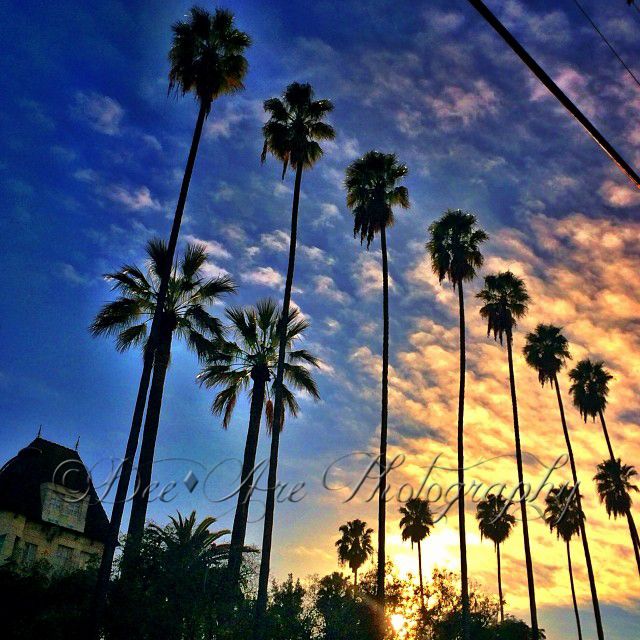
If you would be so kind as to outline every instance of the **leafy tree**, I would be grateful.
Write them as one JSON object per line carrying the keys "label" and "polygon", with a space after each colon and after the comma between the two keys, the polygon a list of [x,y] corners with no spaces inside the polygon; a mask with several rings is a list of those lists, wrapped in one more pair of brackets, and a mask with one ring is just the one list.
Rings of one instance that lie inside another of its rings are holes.
{"label": "leafy tree", "polygon": [[268,609],[266,618],[267,626],[265,636],[270,640],[310,640],[312,636],[312,619],[304,604],[306,592],[299,580],[294,581],[290,573],[288,577],[280,586],[274,581],[272,585],[271,603]]}
{"label": "leafy tree", "polygon": [[[440,219],[430,224],[429,231],[431,236],[426,246],[430,255],[432,268],[441,283],[446,279],[450,281],[454,289],[458,289],[460,335],[460,374],[458,412],[458,479],[460,488],[464,487],[464,406],[466,361],[463,283],[472,281],[476,276],[476,270],[482,266],[484,260],[479,246],[488,239],[487,233],[478,227],[475,215],[459,210],[447,210]],[[458,500],[458,510],[461,562],[461,580],[463,611],[463,621],[469,614],[464,494],[462,490]],[[465,639],[470,636],[465,631]]]}
{"label": "leafy tree", "polygon": [[504,611],[503,606],[504,602],[501,578],[500,545],[506,541],[516,524],[516,518],[508,512],[509,502],[501,495],[489,494],[478,503],[476,516],[481,534],[481,538],[487,538],[493,541],[497,556],[498,582],[500,606],[500,621],[504,623]]}
{"label": "leafy tree", "polygon": [[579,640],[582,640],[582,634],[573,576],[570,549],[571,538],[575,535],[580,536],[581,522],[586,518],[577,500],[572,499],[573,488],[566,485],[564,487],[551,489],[545,500],[546,506],[544,514],[545,521],[549,526],[552,532],[555,528],[558,538],[562,538],[566,545],[570,583]]}
{"label": "leafy tree", "polygon": [[[240,486],[234,520],[229,558],[229,579],[233,589],[237,588],[239,578],[249,510],[250,491],[252,486],[262,411],[267,413],[267,427],[271,430],[273,386],[269,384],[275,377],[279,346],[278,324],[280,320],[280,312],[273,300],[267,299],[258,302],[255,307],[226,309],[226,314],[234,339],[220,340],[207,356],[206,366],[197,377],[206,387],[222,387],[215,397],[212,407],[213,414],[223,414],[223,427],[228,428],[239,394],[244,390],[248,392],[250,403],[249,423],[243,461]],[[283,387],[283,398],[289,413],[295,417],[299,408],[293,390],[306,392],[315,399],[319,398],[318,390],[307,365],[318,366],[319,360],[305,349],[293,349],[294,343],[301,339],[308,326],[308,322],[301,318],[298,309],[292,309],[289,314],[287,326],[287,359],[284,366],[284,374],[286,383]],[[285,417],[282,413],[281,426]]]}
{"label": "leafy tree", "polygon": [[357,590],[357,573],[359,569],[373,553],[373,548],[371,542],[371,536],[373,529],[366,527],[366,522],[356,519],[339,527],[339,530],[342,534],[341,538],[336,541],[335,546],[337,547],[338,559],[341,565],[348,564],[354,575],[354,587],[353,594],[355,599]]}
{"label": "leafy tree", "polygon": [[417,544],[419,565],[419,580],[421,607],[424,608],[424,590],[422,565],[421,542],[430,535],[434,522],[429,503],[427,500],[416,497],[408,500],[405,505],[398,510],[402,516],[399,524],[403,541],[410,540],[412,545]]}
{"label": "leafy tree", "polygon": [[[567,359],[571,358],[568,347],[568,343],[558,327],[541,323],[537,325],[536,330],[526,335],[526,344],[523,351],[527,364],[537,372],[542,387],[548,381],[553,389],[555,386],[561,421],[571,468],[574,485],[579,486],[576,467],[569,433],[564,412],[561,394],[559,387],[558,374],[565,365]],[[597,591],[584,520],[580,520],[580,530],[589,579],[597,631],[599,640],[604,639]],[[576,493],[576,500],[579,514],[582,513],[580,493]]]}
{"label": "leafy tree", "polygon": [[530,547],[522,460],[513,357],[513,332],[518,320],[526,315],[530,298],[526,290],[524,281],[509,271],[486,276],[484,282],[484,288],[476,295],[483,303],[479,313],[487,322],[489,336],[493,332],[495,340],[499,338],[501,345],[506,336],[515,441],[516,457],[523,529],[524,546],[532,627],[533,640],[540,639],[537,617],[534,577]]}
{"label": "leafy tree", "polygon": [[[209,115],[213,101],[223,95],[244,89],[242,82],[249,66],[243,55],[250,42],[249,36],[235,28],[232,12],[218,8],[213,15],[194,5],[190,12],[190,20],[176,22],[172,28],[174,36],[169,55],[169,90],[184,95],[193,91],[200,106],[170,235],[167,251],[168,258],[165,269],[159,273],[159,285],[150,336],[145,349],[142,372],[123,463],[118,483],[106,541],[93,600],[91,639],[98,640],[110,575],[134,459],[138,444],[153,367],[156,347],[160,346],[163,311],[170,282],[171,266],[175,252],[186,199],[205,118]],[[138,530],[136,536],[141,537],[145,518],[137,522]],[[151,464],[152,460],[141,460],[145,464]]]}
{"label": "leafy tree", "polygon": [[397,183],[409,174],[406,165],[399,163],[395,155],[369,151],[363,157],[352,162],[346,170],[345,186],[347,193],[347,205],[354,213],[354,237],[360,234],[361,245],[366,238],[368,250],[375,236],[380,233],[382,260],[383,284],[383,339],[381,425],[379,462],[381,473],[378,506],[378,561],[377,596],[381,610],[384,610],[384,589],[386,504],[385,497],[386,478],[383,474],[386,468],[388,399],[389,322],[388,283],[388,269],[386,235],[386,229],[394,224],[393,206],[398,206],[407,209],[409,205],[408,188]]}
{"label": "leafy tree", "polygon": [[[305,168],[311,168],[323,153],[317,140],[331,140],[336,136],[333,128],[322,120],[334,109],[330,100],[314,100],[314,93],[311,85],[294,82],[287,87],[282,98],[272,98],[264,101],[264,109],[271,116],[262,128],[265,141],[262,154],[262,162],[269,152],[283,164],[282,179],[289,165],[296,171],[292,208],[289,255],[281,317],[288,319],[294,271],[297,234],[298,213],[302,173]],[[272,434],[261,561],[254,633],[258,640],[263,636],[262,619],[266,610],[275,505],[275,493],[280,433],[279,429],[275,429]],[[280,424],[283,408],[283,385],[286,354],[286,325],[282,321],[279,328],[280,334],[275,382],[274,424]]]}
{"label": "leafy tree", "polygon": [[[224,295],[235,291],[235,286],[229,276],[206,279],[202,270],[208,257],[203,245],[189,244],[180,265],[171,269],[171,277],[164,305],[159,345],[155,353],[152,379],[145,421],[138,476],[138,490],[134,496],[127,549],[129,560],[136,557],[141,538],[138,523],[145,520],[149,492],[145,490],[151,485],[152,465],[166,375],[169,364],[172,340],[174,336],[185,340],[188,347],[202,360],[212,347],[212,341],[222,337],[222,324],[206,310],[208,306],[217,301]],[[126,265],[118,271],[105,276],[119,294],[117,299],[104,305],[91,325],[91,331],[94,336],[116,336],[116,349],[123,351],[135,346],[145,347],[149,339],[148,325],[153,321],[162,272],[167,268],[170,257],[166,246],[162,241],[154,240],[146,245],[150,263],[146,274],[136,266]]]}

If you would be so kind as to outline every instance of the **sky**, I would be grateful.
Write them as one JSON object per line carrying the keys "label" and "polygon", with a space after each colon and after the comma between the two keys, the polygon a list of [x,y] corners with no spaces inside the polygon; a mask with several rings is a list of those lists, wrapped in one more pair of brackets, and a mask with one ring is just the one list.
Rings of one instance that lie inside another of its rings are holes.
{"label": "sky", "polygon": [[[425,246],[428,225],[450,207],[473,212],[490,235],[480,276],[465,288],[467,325],[466,459],[476,482],[516,484],[506,350],[487,335],[476,298],[484,275],[509,268],[524,278],[533,302],[515,333],[515,372],[527,479],[535,487],[565,448],[554,391],[541,386],[520,355],[525,333],[542,321],[563,327],[575,362],[586,356],[604,360],[613,375],[607,418],[614,449],[627,463],[639,462],[640,378],[639,192],[466,2],[437,0],[404,6],[385,0],[362,2],[227,2],[252,43],[244,92],[217,100],[206,123],[187,202],[180,243],[200,241],[208,248],[207,275],[231,274],[239,288],[228,304],[249,305],[268,295],[281,300],[286,268],[293,180],[272,157],[261,166],[263,100],[280,95],[290,81],[311,82],[318,98],[332,99],[336,140],[323,143],[324,155],[303,177],[293,301],[311,323],[304,344],[324,362],[317,374],[321,402],[302,397],[299,419],[287,421],[281,442],[280,480],[305,489],[277,506],[272,564],[274,576],[322,574],[338,569],[334,546],[340,524],[357,516],[376,528],[376,505],[364,489],[346,503],[351,490],[368,466],[365,454],[337,460],[353,452],[375,452],[379,435],[382,297],[379,241],[368,250],[356,241],[342,183],[346,165],[370,149],[395,153],[409,168],[410,210],[398,212],[388,238],[391,283],[390,322],[389,454],[406,456],[389,479],[393,490],[408,482],[417,490],[434,456],[441,456],[430,478],[445,487],[454,482],[455,450],[459,344],[456,296],[431,273]],[[78,449],[99,484],[109,476],[109,459],[123,456],[141,367],[140,353],[118,354],[109,339],[93,339],[87,328],[100,306],[113,297],[102,275],[127,263],[144,264],[147,240],[168,235],[197,113],[194,98],[167,96],[169,28],[191,5],[176,1],[82,4],[63,1],[10,3],[0,26],[3,55],[0,168],[2,300],[0,380],[1,456],[3,463],[34,438],[41,424],[43,437]],[[487,4],[634,168],[640,167],[640,90],[572,2],[488,0]],[[220,529],[232,526],[232,501],[220,501],[233,489],[246,433],[248,402],[239,402],[228,430],[209,412],[214,393],[195,384],[198,362],[182,343],[175,342],[165,392],[154,476],[162,486],[177,480],[171,503],[152,501],[148,516],[161,523],[177,510],[217,516]],[[577,463],[605,631],[608,639],[640,637],[640,589],[625,521],[609,519],[596,497],[592,476],[607,450],[599,424],[584,423],[570,401],[566,369],[559,378]],[[575,634],[564,546],[539,518],[530,525],[540,623],[551,640]],[[583,6],[630,67],[638,71],[640,13],[621,0],[607,3],[584,0]],[[529,619],[521,525],[502,549],[506,611]],[[497,590],[494,546],[480,539],[473,502],[466,502],[469,575],[488,593]],[[423,550],[426,575],[436,566],[459,570],[456,507],[435,527]],[[397,495],[388,506],[388,554],[403,572],[417,572],[417,555],[400,539]],[[572,542],[572,557],[585,638],[596,638],[582,545]],[[261,496],[252,506],[248,543],[260,545]],[[191,469],[201,482],[191,494],[181,481]],[[268,457],[269,438],[262,433],[257,460]],[[558,483],[570,479],[566,466],[550,478]]]}

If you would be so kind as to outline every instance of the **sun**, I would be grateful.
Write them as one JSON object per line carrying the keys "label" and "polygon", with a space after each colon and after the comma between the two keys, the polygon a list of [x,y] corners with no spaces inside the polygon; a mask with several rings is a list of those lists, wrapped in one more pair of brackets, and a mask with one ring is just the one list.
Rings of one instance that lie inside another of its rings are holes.
{"label": "sun", "polygon": [[391,625],[396,632],[402,629],[405,623],[405,619],[403,615],[399,614],[393,614],[390,618]]}

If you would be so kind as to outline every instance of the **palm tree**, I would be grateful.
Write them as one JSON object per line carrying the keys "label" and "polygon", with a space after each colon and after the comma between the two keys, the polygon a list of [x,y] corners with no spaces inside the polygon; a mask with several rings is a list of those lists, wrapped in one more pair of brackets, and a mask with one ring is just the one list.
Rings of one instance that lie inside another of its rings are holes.
{"label": "palm tree", "polygon": [[631,491],[639,491],[638,487],[632,483],[632,478],[638,474],[633,466],[622,464],[620,457],[616,460],[605,460],[597,466],[598,472],[594,478],[596,482],[596,486],[601,504],[603,502],[610,518],[612,514],[616,518],[623,515],[627,516],[639,571],[640,573],[640,559],[638,555],[638,549],[640,542],[631,513],[632,500],[630,495]]}
{"label": "palm tree", "polygon": [[[322,120],[334,109],[330,100],[314,100],[314,93],[311,85],[294,82],[287,87],[282,98],[272,98],[264,101],[264,109],[271,116],[262,128],[265,140],[261,160],[265,161],[268,152],[283,164],[282,177],[283,181],[289,165],[296,171],[292,208],[289,255],[281,317],[288,318],[294,273],[300,188],[303,170],[311,168],[324,153],[317,140],[332,140],[335,136],[335,130]],[[266,612],[275,503],[275,493],[280,433],[277,428],[272,433],[260,572],[255,614],[254,635],[258,640],[263,637],[264,631],[263,619]],[[286,325],[281,321],[279,329],[280,337],[278,351],[278,361],[274,385],[274,424],[280,424],[283,408],[282,386],[284,375],[286,348]]]}
{"label": "palm tree", "polygon": [[[582,640],[582,634],[573,576],[570,549],[571,538],[575,535],[580,536],[581,522],[586,518],[577,500],[570,499],[574,488],[566,485],[560,488],[555,488],[551,490],[545,499],[546,507],[544,514],[545,521],[549,526],[551,531],[556,530],[557,537],[562,539],[566,543],[569,575],[579,640]],[[567,493],[567,497],[563,497],[563,493]]]}
{"label": "palm tree", "polygon": [[498,582],[500,606],[500,621],[504,623],[504,601],[502,589],[501,576],[500,544],[504,543],[511,533],[517,522],[515,517],[507,511],[511,503],[501,495],[489,494],[477,504],[476,516],[482,538],[489,538],[494,544],[497,556]]}
{"label": "palm tree", "polygon": [[[202,272],[207,256],[204,246],[189,244],[179,266],[172,269],[162,317],[160,341],[155,353],[153,370],[140,456],[139,476],[139,489],[134,495],[129,531],[131,542],[127,544],[126,561],[135,558],[141,539],[139,523],[144,524],[149,494],[144,489],[150,486],[153,458],[161,408],[165,378],[169,364],[172,339],[174,335],[185,340],[186,344],[202,361],[212,347],[212,341],[221,339],[223,329],[219,320],[208,313],[207,306],[220,299],[222,295],[234,292],[235,286],[229,276],[205,279]],[[154,240],[146,245],[150,263],[146,276],[138,267],[126,265],[120,271],[104,276],[107,280],[114,283],[113,289],[121,293],[117,299],[103,306],[91,326],[93,336],[116,336],[116,347],[120,352],[135,346],[147,346],[149,338],[148,324],[153,322],[160,284],[161,275],[166,268],[169,257],[166,245],[162,241]]]}
{"label": "palm tree", "polygon": [[[466,360],[463,282],[470,282],[476,277],[476,270],[483,265],[483,257],[479,246],[489,238],[485,231],[478,228],[475,215],[457,210],[447,210],[440,219],[430,224],[429,231],[431,237],[426,246],[431,258],[432,268],[440,283],[447,278],[454,288],[458,290],[460,334],[460,374],[458,412],[458,485],[463,489],[464,485],[464,405]],[[461,563],[461,575],[463,618],[463,637],[467,637],[469,614],[469,603],[464,498],[464,490],[458,499],[458,511]]]}
{"label": "palm tree", "polygon": [[[223,414],[223,428],[228,428],[239,394],[244,390],[248,392],[250,399],[249,423],[229,553],[229,579],[232,589],[238,584],[248,517],[250,492],[252,486],[262,411],[267,412],[267,428],[271,428],[273,388],[268,384],[275,376],[279,344],[278,324],[280,319],[280,312],[273,300],[267,299],[258,302],[254,307],[226,309],[226,315],[235,339],[221,341],[207,358],[206,365],[198,376],[198,380],[207,387],[222,387],[215,397],[212,406],[212,412],[217,415]],[[315,399],[319,398],[317,387],[306,364],[316,367],[320,364],[317,358],[304,349],[292,349],[293,344],[302,338],[309,322],[301,318],[298,309],[292,309],[287,324],[287,358],[284,371],[285,380],[290,387],[284,386],[283,393],[284,402],[291,415],[296,416],[299,408],[291,388],[306,392]]]}
{"label": "palm tree", "polygon": [[403,541],[410,540],[412,545],[417,544],[418,551],[419,571],[419,580],[421,600],[421,607],[424,611],[424,594],[422,565],[421,544],[422,540],[429,536],[434,523],[428,500],[417,497],[408,500],[404,506],[398,510],[402,516],[399,524]]}
{"label": "palm tree", "polygon": [[244,89],[242,82],[249,66],[243,54],[250,43],[249,36],[235,28],[232,13],[218,8],[213,15],[198,7],[191,8],[189,22],[178,21],[172,28],[174,35],[170,51],[169,92],[174,90],[183,96],[193,91],[200,106],[169,239],[167,268],[161,272],[155,311],[144,355],[142,372],[124,457],[92,603],[91,638],[98,640],[111,571],[135,455],[137,449],[154,362],[155,349],[160,342],[161,318],[170,279],[170,268],[175,252],[186,199],[205,117],[209,115],[213,101],[220,96]]}
{"label": "palm tree", "polygon": [[[548,381],[552,388],[555,387],[563,431],[568,452],[574,485],[579,486],[576,467],[564,412],[557,374],[566,365],[566,360],[571,358],[568,348],[568,343],[558,327],[541,323],[537,325],[535,331],[526,335],[526,344],[523,351],[527,364],[537,372],[542,387]],[[600,640],[604,638],[597,592],[584,520],[580,520],[580,529],[589,579],[598,636]],[[582,511],[580,494],[576,492],[576,501],[578,509]]]}
{"label": "palm tree", "polygon": [[485,276],[484,287],[476,296],[484,303],[480,310],[480,316],[488,321],[488,336],[493,332],[495,339],[499,339],[501,344],[506,335],[509,374],[514,428],[517,469],[520,497],[519,502],[522,516],[524,547],[530,605],[531,624],[533,640],[539,640],[540,634],[538,626],[535,593],[535,587],[527,519],[522,460],[513,357],[513,332],[518,320],[526,315],[530,298],[526,290],[524,281],[510,271]]}
{"label": "palm tree", "polygon": [[407,165],[399,163],[395,154],[387,154],[375,151],[368,151],[363,157],[352,162],[346,171],[345,186],[347,193],[347,205],[354,213],[354,238],[359,232],[361,245],[366,238],[368,250],[376,234],[380,234],[382,258],[383,284],[383,337],[381,427],[379,464],[381,474],[379,491],[378,530],[377,595],[379,601],[381,621],[384,615],[385,545],[386,501],[385,502],[387,435],[389,334],[388,280],[386,229],[394,223],[393,206],[399,206],[406,209],[409,205],[408,188],[396,184],[408,175]]}
{"label": "palm tree", "polygon": [[358,569],[365,563],[367,559],[373,555],[373,548],[371,542],[371,536],[373,529],[366,527],[366,522],[356,519],[338,527],[343,536],[334,544],[337,548],[338,560],[341,566],[347,564],[354,574],[354,597],[355,599],[357,588],[357,577]]}
{"label": "palm tree", "polygon": [[[593,362],[589,359],[583,359],[568,373],[572,383],[569,392],[573,399],[574,404],[579,410],[585,421],[590,417],[595,421],[595,416],[599,415],[611,462],[615,463],[616,459],[609,436],[604,416],[609,389],[608,384],[614,377],[605,369],[603,361]],[[639,572],[640,572],[640,539],[631,512],[630,507],[625,514],[627,518]],[[615,475],[615,464],[611,464],[610,469],[611,473]]]}

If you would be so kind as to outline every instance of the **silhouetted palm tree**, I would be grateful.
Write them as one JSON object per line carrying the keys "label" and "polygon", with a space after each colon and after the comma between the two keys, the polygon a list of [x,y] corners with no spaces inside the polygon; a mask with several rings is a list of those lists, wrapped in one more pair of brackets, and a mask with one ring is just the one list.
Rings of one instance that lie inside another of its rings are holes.
{"label": "silhouetted palm tree", "polygon": [[421,606],[424,611],[424,594],[422,565],[421,542],[430,535],[431,529],[434,525],[433,517],[427,500],[416,497],[408,500],[404,506],[398,510],[402,516],[399,524],[403,541],[410,540],[412,545],[417,544],[419,565],[419,580],[421,600]]}
{"label": "silhouetted palm tree", "polygon": [[170,235],[167,252],[169,257],[166,270],[161,273],[155,312],[143,361],[143,367],[128,439],[119,479],[95,590],[92,608],[91,638],[98,639],[114,554],[116,547],[134,459],[138,445],[153,366],[155,350],[160,341],[161,317],[169,283],[170,269],[174,256],[187,195],[204,121],[210,112],[213,101],[217,98],[244,89],[242,81],[249,67],[243,53],[250,44],[249,36],[235,28],[232,13],[218,8],[213,15],[198,7],[191,8],[189,22],[177,21],[172,28],[174,34],[170,52],[169,91],[175,90],[181,96],[193,91],[200,106]]}
{"label": "silhouetted palm tree", "polygon": [[[555,387],[563,431],[568,452],[574,485],[579,486],[576,467],[561,396],[557,375],[571,357],[568,348],[568,343],[558,327],[541,323],[537,325],[535,331],[526,335],[526,344],[523,351],[527,364],[537,372],[539,380],[543,387],[546,381]],[[590,585],[598,636],[600,640],[604,638],[597,592],[587,537],[583,519],[580,520],[580,528]],[[580,494],[576,492],[576,500],[579,513],[582,511]]]}
{"label": "silhouetted palm tree", "polygon": [[[347,193],[347,205],[354,213],[354,237],[360,234],[361,245],[366,238],[368,250],[376,234],[380,234],[382,257],[383,285],[383,324],[382,395],[380,449],[379,462],[382,475],[386,469],[388,398],[389,324],[388,293],[388,273],[386,231],[394,222],[393,206],[399,206],[405,209],[409,207],[409,199],[407,187],[396,184],[408,175],[408,168],[403,164],[399,163],[395,155],[369,151],[361,158],[352,162],[346,170],[345,186]],[[384,615],[385,543],[386,504],[385,496],[386,477],[380,479],[379,497],[378,528],[377,596],[379,600],[381,619]]]}
{"label": "silhouetted palm tree", "polygon": [[[144,490],[151,485],[152,465],[163,395],[164,384],[170,357],[172,339],[174,335],[185,340],[187,345],[202,361],[212,347],[212,341],[222,338],[222,326],[218,319],[209,314],[207,307],[222,296],[236,290],[229,276],[205,279],[202,272],[207,256],[204,246],[189,244],[178,268],[170,269],[171,276],[164,306],[159,344],[156,350],[138,471],[139,489],[134,495],[129,531],[130,540],[125,555],[127,562],[136,556],[141,539],[139,523],[145,521],[149,492]],[[104,276],[114,284],[113,289],[120,293],[119,297],[102,308],[91,326],[92,335],[115,335],[118,350],[123,351],[133,346],[145,346],[149,338],[148,324],[153,321],[162,272],[166,269],[169,256],[166,246],[161,240],[148,242],[147,251],[151,261],[146,275],[136,266],[124,266],[120,271]]]}
{"label": "silhouetted palm tree", "polygon": [[604,504],[610,518],[612,514],[616,518],[623,515],[627,516],[631,535],[634,546],[639,572],[640,566],[637,550],[640,543],[631,512],[632,501],[630,493],[634,491],[638,492],[638,487],[632,483],[632,478],[638,474],[633,466],[623,464],[619,458],[615,460],[605,460],[597,466],[598,472],[594,478],[600,500]]}
{"label": "silhouetted palm tree", "polygon": [[[489,238],[485,231],[478,228],[475,215],[457,210],[447,210],[440,219],[430,224],[429,231],[431,237],[426,246],[430,255],[432,268],[440,283],[446,278],[450,281],[454,289],[458,289],[460,334],[460,371],[458,417],[458,481],[460,487],[464,487],[464,406],[466,355],[465,342],[465,325],[463,283],[471,281],[476,277],[476,270],[483,265],[483,257],[479,246]],[[469,605],[464,500],[464,491],[458,499],[458,513],[460,542],[463,619],[463,637],[467,637]]]}
{"label": "silhouetted palm tree", "polygon": [[[324,154],[317,140],[332,140],[335,136],[335,130],[322,120],[334,109],[330,100],[314,100],[314,93],[311,85],[294,82],[287,87],[282,99],[272,98],[264,101],[264,109],[271,116],[262,128],[265,140],[261,158],[264,163],[268,152],[283,163],[282,179],[289,165],[296,171],[293,196],[288,266],[282,308],[282,316],[288,319],[295,263],[298,215],[301,181],[303,170],[311,167]],[[272,435],[264,524],[262,551],[255,616],[254,634],[257,639],[262,638],[264,631],[263,619],[266,611],[275,503],[275,493],[280,433],[277,428]],[[274,385],[274,423],[279,424],[283,410],[282,386],[286,351],[286,326],[281,321],[278,360]]]}
{"label": "silhouetted palm tree", "polygon": [[545,520],[551,531],[556,530],[558,538],[562,538],[566,545],[571,589],[579,640],[582,640],[582,634],[573,576],[570,549],[571,538],[575,535],[580,536],[581,522],[586,518],[576,499],[570,499],[573,488],[565,484],[564,487],[551,489],[545,500],[546,506],[544,514]]}
{"label": "silhouetted palm tree", "polygon": [[[278,325],[281,313],[272,299],[258,301],[255,307],[240,308],[230,308],[225,311],[235,340],[225,340],[216,344],[214,351],[207,356],[206,366],[198,376],[198,380],[207,387],[223,387],[216,396],[212,405],[212,412],[218,415],[223,414],[223,428],[228,428],[239,394],[243,391],[247,391],[250,398],[249,422],[229,554],[229,580],[233,589],[238,585],[249,510],[249,493],[252,486],[262,411],[267,413],[267,426],[270,430],[273,413],[272,399],[273,390],[269,383],[275,376],[279,344]],[[297,415],[299,407],[292,389],[306,392],[315,399],[319,398],[317,387],[306,365],[318,366],[319,360],[305,349],[292,349],[293,344],[302,337],[309,323],[301,318],[298,310],[293,308],[290,312],[287,328],[287,359],[285,363],[284,374],[286,383],[283,389],[283,396],[286,407],[293,416]]]}
{"label": "silhouetted palm tree", "polygon": [[507,512],[510,502],[501,495],[489,494],[477,504],[476,516],[481,534],[481,538],[487,538],[493,541],[497,556],[498,582],[500,606],[500,621],[504,622],[504,602],[501,579],[500,544],[504,543],[511,533],[517,522],[515,516]]}
{"label": "silhouetted palm tree", "polygon": [[354,599],[357,591],[357,573],[359,569],[373,553],[373,548],[371,542],[371,536],[373,529],[366,527],[366,522],[356,519],[339,527],[339,530],[342,534],[341,538],[335,542],[335,546],[337,547],[338,559],[341,566],[347,564],[354,574]]}
{"label": "silhouetted palm tree", "polygon": [[[593,362],[587,358],[578,363],[569,373],[572,384],[569,391],[573,398],[574,405],[578,408],[585,421],[590,417],[595,421],[595,415],[599,416],[611,460],[615,464],[616,460],[604,417],[609,389],[608,382],[614,378],[605,368],[603,361]],[[640,539],[629,507],[626,513],[628,523],[639,573],[640,573]],[[616,468],[614,464],[609,466],[609,471],[615,475]]]}
{"label": "silhouetted palm tree", "polygon": [[488,321],[488,336],[492,331],[495,339],[499,339],[502,345],[505,334],[507,339],[507,348],[515,440],[516,459],[520,497],[519,501],[522,517],[524,546],[533,640],[539,640],[540,635],[538,626],[534,579],[527,519],[522,460],[513,357],[513,332],[518,320],[526,315],[530,298],[526,290],[524,281],[509,271],[484,277],[484,289],[476,295],[484,303],[480,311],[480,316]]}

